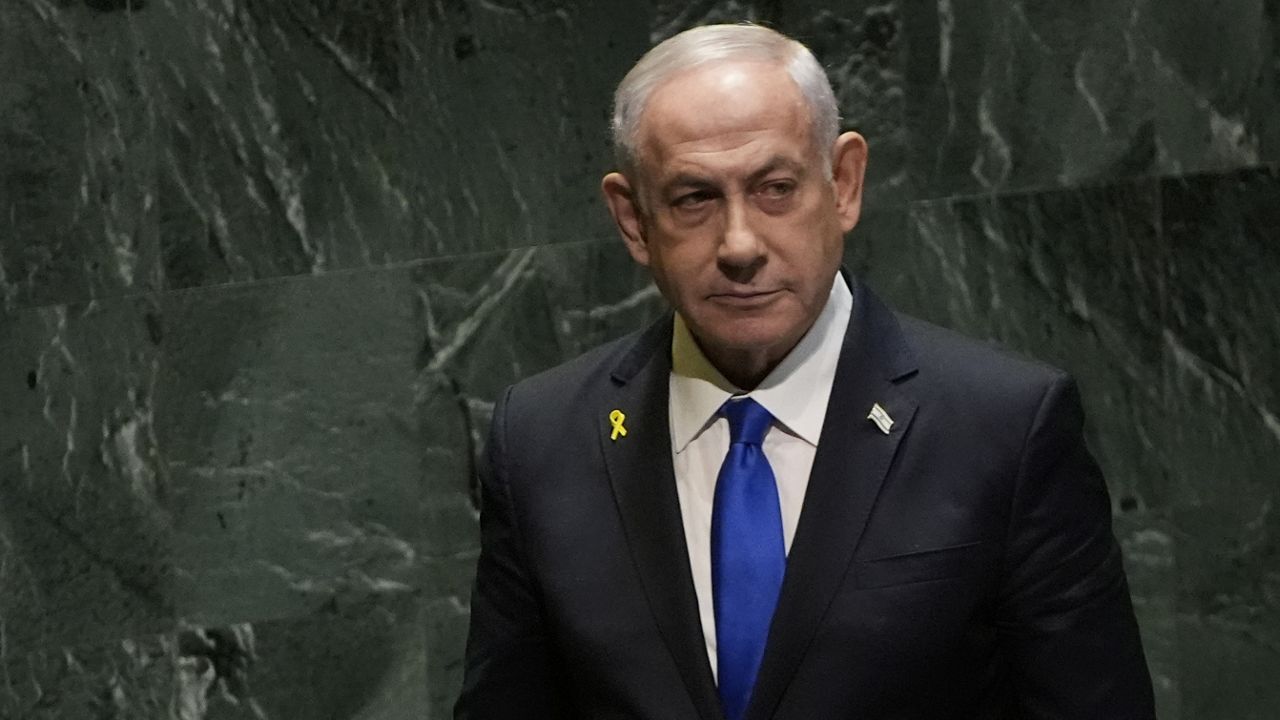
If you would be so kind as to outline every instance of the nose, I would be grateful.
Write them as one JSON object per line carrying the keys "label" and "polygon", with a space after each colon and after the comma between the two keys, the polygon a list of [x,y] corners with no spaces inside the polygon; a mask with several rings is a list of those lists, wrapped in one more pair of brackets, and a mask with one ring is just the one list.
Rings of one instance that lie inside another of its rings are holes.
{"label": "nose", "polygon": [[753,225],[751,216],[746,202],[739,198],[730,198],[725,204],[724,228],[718,252],[718,259],[723,266],[740,270],[752,269],[761,263],[765,256],[765,246],[759,233]]}

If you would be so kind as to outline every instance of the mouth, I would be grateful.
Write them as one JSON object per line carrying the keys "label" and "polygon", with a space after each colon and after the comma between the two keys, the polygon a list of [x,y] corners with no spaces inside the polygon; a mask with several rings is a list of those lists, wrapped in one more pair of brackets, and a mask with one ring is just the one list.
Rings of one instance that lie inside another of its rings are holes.
{"label": "mouth", "polygon": [[764,305],[775,300],[783,291],[779,289],[773,290],[736,290],[710,294],[708,298],[711,302],[731,307],[747,309]]}

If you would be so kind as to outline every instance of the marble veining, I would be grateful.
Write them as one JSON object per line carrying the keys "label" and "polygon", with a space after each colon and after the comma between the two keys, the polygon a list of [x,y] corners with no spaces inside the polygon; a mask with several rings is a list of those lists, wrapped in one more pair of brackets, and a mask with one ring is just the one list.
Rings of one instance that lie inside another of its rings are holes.
{"label": "marble veining", "polygon": [[917,128],[911,143],[917,196],[1043,188],[1119,178],[1233,168],[1277,159],[1278,128],[1275,121],[1277,29],[1275,2],[1235,1],[1215,9],[1208,24],[1203,13],[1144,0],[1047,6],[1021,2],[977,2],[960,5],[944,0],[911,6],[906,21],[908,37],[922,41],[910,44],[908,61],[908,122]]}

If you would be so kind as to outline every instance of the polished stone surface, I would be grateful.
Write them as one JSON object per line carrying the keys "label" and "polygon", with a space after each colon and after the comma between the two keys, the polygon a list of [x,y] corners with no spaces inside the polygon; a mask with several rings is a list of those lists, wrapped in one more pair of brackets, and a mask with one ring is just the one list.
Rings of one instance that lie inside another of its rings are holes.
{"label": "polished stone surface", "polygon": [[914,3],[904,20],[911,51],[907,66],[907,121],[911,127],[912,173],[918,197],[1053,187],[1156,174],[1225,169],[1280,159],[1280,5],[1271,0],[1232,0],[1201,9],[1194,3],[1112,0],[1075,3],[1039,3],[1020,0]]}
{"label": "polished stone surface", "polygon": [[0,96],[0,143],[4,148],[4,248],[0,255],[0,296],[10,308],[159,289],[172,289],[390,264],[420,258],[611,236],[607,217],[596,201],[599,169],[610,161],[604,113],[616,82],[645,47],[647,16],[641,4],[572,3],[565,6],[494,2],[406,3],[200,2],[153,0],[127,12],[128,3],[21,0],[0,6],[0,61],[8,76]]}
{"label": "polished stone surface", "polygon": [[[190,629],[248,627],[258,650],[281,654],[278,668],[253,660],[254,698],[288,708],[290,692],[311,697],[347,673],[357,673],[364,695],[343,700],[353,717],[443,717],[457,689],[476,540],[475,462],[482,451],[494,397],[504,386],[647,322],[660,311],[659,296],[614,240],[501,251],[399,266],[20,311],[0,323],[3,413],[0,620],[3,658],[51,672],[47,654],[60,646],[95,657],[143,651],[113,641],[164,632],[158,651],[191,640]],[[351,613],[367,613],[374,628],[343,629]],[[285,717],[313,717],[328,705],[319,700]],[[390,683],[415,704],[403,708],[382,684]],[[241,717],[227,708],[196,717]],[[392,714],[370,715],[363,702]]]}
{"label": "polished stone surface", "polygon": [[185,626],[172,632],[57,648],[7,660],[0,698],[0,717],[36,720],[83,720],[126,717],[132,720],[262,720],[266,718],[358,717],[370,720],[414,720],[435,716],[428,712],[425,640],[422,603],[408,597],[402,601],[331,610],[307,618],[214,627]]}
{"label": "polished stone surface", "polygon": [[898,308],[1071,370],[1083,389],[1089,443],[1105,468],[1163,720],[1260,720],[1275,715],[1280,660],[1280,332],[1275,233],[1280,216],[1280,1],[1224,0],[1208,11],[1186,2],[1119,2],[723,0],[638,3],[499,0],[370,3],[359,0],[14,0],[0,4],[0,406],[0,716],[31,718],[445,718],[459,683],[476,536],[475,473],[496,395],[509,384],[644,324],[662,310],[661,298],[624,253],[595,195],[608,164],[607,108],[612,87],[648,44],[702,21],[766,22],[808,41],[832,77],[846,127],[864,132],[872,145],[866,214],[847,242],[846,263]]}
{"label": "polished stone surface", "polygon": [[1184,680],[1184,718],[1267,718],[1280,706],[1280,599],[1280,366],[1280,324],[1276,320],[1280,291],[1274,280],[1280,261],[1274,235],[1280,224],[1280,169],[1274,168],[1170,179],[1162,182],[1163,214],[1169,257],[1169,321],[1162,329],[1166,411],[1160,446],[1168,474],[1164,481],[1175,500],[1172,521],[1178,534],[1176,558],[1178,640]]}
{"label": "polished stone surface", "polygon": [[47,647],[135,635],[163,628],[172,617],[172,525],[164,507],[170,486],[156,445],[155,390],[161,355],[156,301],[145,297],[29,310],[0,318],[0,522],[0,654],[21,653]]}

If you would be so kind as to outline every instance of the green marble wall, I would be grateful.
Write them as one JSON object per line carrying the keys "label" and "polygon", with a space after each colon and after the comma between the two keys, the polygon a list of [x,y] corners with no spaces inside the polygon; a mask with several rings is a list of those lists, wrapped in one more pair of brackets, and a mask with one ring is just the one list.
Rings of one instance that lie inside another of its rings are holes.
{"label": "green marble wall", "polygon": [[830,70],[847,123],[872,142],[869,215],[848,241],[848,263],[900,308],[1073,369],[1084,385],[1091,443],[1107,470],[1163,719],[1246,720],[1280,713],[1280,298],[1275,230],[1280,226],[1280,0],[1115,0],[1049,4],[1023,0],[672,2],[473,0],[3,0],[0,16],[0,718],[444,718],[457,687],[476,534],[473,470],[496,394],[506,384],[646,322],[661,301],[623,252],[595,195],[607,163],[606,110],[612,86],[651,42],[705,20],[764,20],[807,40]]}

